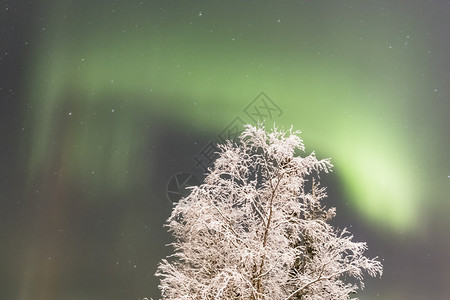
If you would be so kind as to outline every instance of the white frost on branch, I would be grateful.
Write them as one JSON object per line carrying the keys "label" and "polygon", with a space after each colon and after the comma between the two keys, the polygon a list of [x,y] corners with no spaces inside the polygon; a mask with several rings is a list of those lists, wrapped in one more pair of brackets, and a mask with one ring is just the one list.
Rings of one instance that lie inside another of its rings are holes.
{"label": "white frost on branch", "polygon": [[[359,287],[363,288],[363,271],[374,277],[382,274],[382,265],[378,260],[365,257],[366,244],[352,241],[353,237],[346,229],[340,231],[332,227],[328,222],[335,214],[335,208],[326,209],[320,201],[326,196],[325,191],[314,178],[321,172],[329,172],[332,166],[329,159],[318,160],[314,153],[304,157],[296,156],[297,150],[305,151],[298,131],[273,129],[268,133],[262,125],[255,126],[247,125],[237,145],[230,142],[220,145],[219,157],[215,162],[214,166],[201,185],[192,189],[191,193],[177,203],[166,225],[175,237],[174,254],[161,261],[155,274],[161,278],[160,287],[163,299],[265,299],[278,300],[349,299]],[[350,278],[355,278],[350,282],[345,282]]]}

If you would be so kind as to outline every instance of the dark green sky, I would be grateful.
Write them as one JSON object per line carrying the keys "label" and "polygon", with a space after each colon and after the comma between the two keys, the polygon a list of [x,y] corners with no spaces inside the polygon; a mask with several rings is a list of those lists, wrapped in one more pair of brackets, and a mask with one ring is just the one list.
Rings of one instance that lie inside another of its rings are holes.
{"label": "dark green sky", "polygon": [[[156,262],[163,256],[168,238],[161,226],[171,206],[166,196],[166,184],[177,171],[202,175],[193,159],[209,141],[217,142],[219,134],[238,116],[243,122],[255,122],[248,113],[259,107],[266,121],[302,130],[308,153],[314,149],[320,157],[331,157],[335,167],[332,190],[349,220],[341,220],[343,225],[359,224],[362,238],[385,256],[386,277],[360,297],[367,300],[377,294],[390,299],[414,299],[414,294],[444,298],[449,289],[440,285],[448,272],[437,261],[442,260],[448,243],[437,237],[448,233],[449,189],[449,91],[450,4],[443,1],[69,1],[2,1],[1,24],[0,74],[2,149],[2,192],[6,229],[2,229],[20,250],[2,276],[15,283],[6,292],[9,298],[26,299],[37,293],[43,298],[123,299],[104,287],[114,282],[132,298],[156,295],[156,281],[152,276]],[[405,251],[412,251],[411,257],[438,269],[429,285],[411,286],[419,277],[410,278],[411,266],[404,266],[398,256]],[[256,97],[263,91],[281,111],[271,116]],[[421,249],[421,244],[439,239],[440,250]],[[104,279],[88,284],[83,275],[86,271]],[[4,245],[5,260],[15,252]],[[400,282],[395,288],[385,286],[390,281]],[[64,275],[64,267],[74,276]]]}

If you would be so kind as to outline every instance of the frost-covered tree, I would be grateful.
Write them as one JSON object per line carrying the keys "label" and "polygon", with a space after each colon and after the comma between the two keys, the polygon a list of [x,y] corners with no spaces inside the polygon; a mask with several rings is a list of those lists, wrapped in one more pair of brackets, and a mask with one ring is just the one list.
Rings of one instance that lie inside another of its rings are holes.
{"label": "frost-covered tree", "polygon": [[363,271],[372,276],[381,275],[383,267],[379,261],[365,257],[366,244],[352,241],[352,235],[346,230],[336,230],[328,222],[335,214],[335,208],[326,209],[320,201],[327,195],[316,179],[321,171],[328,172],[332,166],[329,159],[318,160],[314,153],[305,157],[297,156],[297,150],[305,150],[298,131],[274,129],[268,133],[262,125],[255,126],[247,125],[238,142],[219,145],[219,157],[201,185],[193,188],[190,194],[176,204],[166,224],[176,239],[173,245],[175,253],[159,264],[156,275],[161,277],[160,287],[163,299],[309,299],[349,299],[363,284]]}

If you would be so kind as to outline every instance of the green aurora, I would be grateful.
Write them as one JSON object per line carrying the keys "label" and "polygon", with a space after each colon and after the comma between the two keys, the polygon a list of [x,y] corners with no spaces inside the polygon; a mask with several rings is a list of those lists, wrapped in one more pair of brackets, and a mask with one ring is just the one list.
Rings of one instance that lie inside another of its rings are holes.
{"label": "green aurora", "polygon": [[92,178],[92,185],[103,184],[121,192],[129,186],[126,182],[143,175],[136,166],[153,158],[146,150],[154,141],[142,141],[150,129],[142,124],[167,120],[193,135],[207,131],[212,137],[243,111],[244,107],[263,90],[284,112],[278,124],[302,130],[308,152],[317,149],[319,157],[331,157],[350,204],[364,218],[382,228],[403,231],[413,230],[424,206],[422,188],[430,180],[418,174],[418,169],[427,168],[417,162],[424,148],[410,149],[421,138],[423,144],[439,134],[438,129],[427,128],[427,137],[413,129],[414,114],[410,111],[422,109],[423,88],[433,89],[428,81],[426,34],[408,18],[384,13],[373,14],[359,7],[351,13],[332,5],[327,7],[304,2],[289,10],[282,5],[253,11],[254,2],[244,3],[241,11],[234,11],[225,3],[203,3],[202,10],[191,7],[165,7],[116,4],[114,9],[96,5],[88,8],[81,4],[76,8],[52,2],[53,8],[48,10],[47,25],[43,29],[32,60],[33,86],[29,97],[34,101],[30,117],[34,125],[29,163],[30,187],[47,162],[57,155],[66,175],[79,180],[94,170],[101,175]]}

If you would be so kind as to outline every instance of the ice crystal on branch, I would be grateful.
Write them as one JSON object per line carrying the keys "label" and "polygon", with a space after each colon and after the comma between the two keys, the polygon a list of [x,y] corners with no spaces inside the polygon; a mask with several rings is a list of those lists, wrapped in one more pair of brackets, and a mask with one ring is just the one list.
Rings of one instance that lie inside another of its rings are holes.
{"label": "ice crystal on branch", "polygon": [[304,151],[304,146],[298,131],[284,131],[275,127],[268,133],[262,125],[255,126],[247,125],[237,144],[229,142],[219,146],[219,156],[210,172],[200,186],[192,188],[191,193],[176,204],[167,222],[167,226],[174,236],[174,253],[159,264],[156,275],[161,277],[160,287],[163,299],[264,299],[279,300],[348,299],[362,286],[363,271],[372,276],[382,275],[382,266],[379,261],[365,257],[366,244],[352,241],[352,236],[346,229],[338,231],[327,222],[335,215],[335,208],[326,209],[320,201],[326,196],[325,191],[314,178],[321,172],[329,172],[332,166],[329,159],[318,160],[314,153],[305,157],[297,156],[298,150]]}

